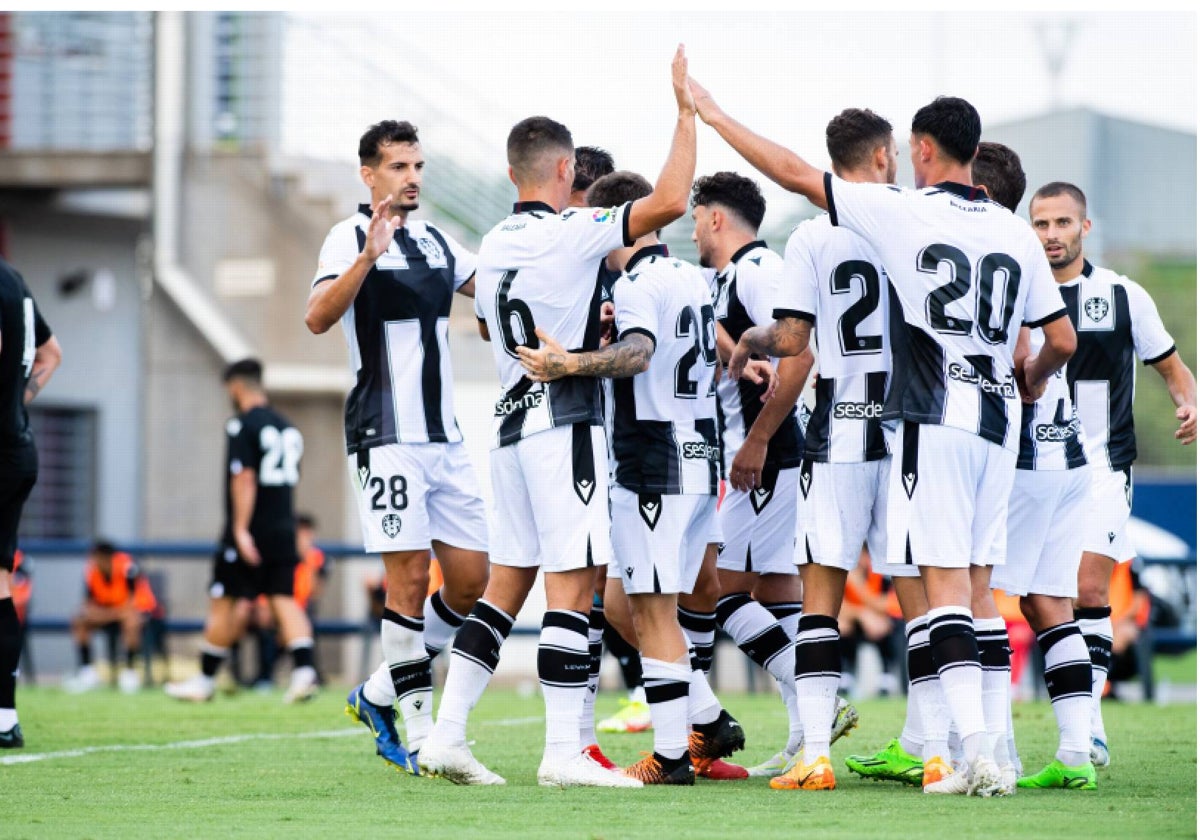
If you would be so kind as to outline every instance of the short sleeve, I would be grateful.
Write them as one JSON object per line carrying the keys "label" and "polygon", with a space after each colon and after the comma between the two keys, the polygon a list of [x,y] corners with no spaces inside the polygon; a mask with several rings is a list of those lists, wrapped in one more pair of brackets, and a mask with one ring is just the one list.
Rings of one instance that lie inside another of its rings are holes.
{"label": "short sleeve", "polygon": [[1136,283],[1130,281],[1123,284],[1128,294],[1134,349],[1140,359],[1147,365],[1155,364],[1169,357],[1176,349],[1175,342],[1164,326],[1154,301],[1146,290]]}
{"label": "short sleeve", "polygon": [[887,230],[895,225],[898,216],[903,210],[906,192],[903,188],[893,185],[851,182],[845,181],[827,172],[825,176],[825,190],[830,222],[835,226],[841,226],[853,231],[871,243],[876,243]]}
{"label": "short sleeve", "polygon": [[765,325],[774,320],[773,312],[778,294],[778,288],[781,275],[781,261],[772,254],[769,258],[765,257],[758,263],[754,263],[754,258],[743,258],[738,267],[736,282],[737,295],[754,325]]}
{"label": "short sleeve", "polygon": [[444,231],[439,228],[438,232],[445,241],[455,263],[454,280],[455,289],[458,289],[475,275],[477,264],[477,258],[476,254],[467,249]]}
{"label": "short sleeve", "polygon": [[1033,328],[1043,326],[1067,314],[1063,299],[1048,263],[1039,247],[1024,264],[1032,271],[1029,280],[1029,289],[1025,302],[1025,307],[1021,320],[1023,325]]}
{"label": "short sleeve", "polygon": [[483,304],[483,299],[477,294],[474,299],[474,310],[477,320],[482,321],[486,321],[486,315],[482,308]]}
{"label": "short sleeve", "polygon": [[628,275],[623,275],[613,287],[615,322],[618,340],[634,332],[646,335],[657,344],[658,314],[658,302],[651,289],[651,284],[646,281],[640,282],[630,279]]}
{"label": "short sleeve", "polygon": [[358,257],[359,249],[357,238],[355,234],[356,226],[352,221],[346,221],[335,226],[326,237],[320,252],[317,269],[311,285],[315,286],[321,281],[335,278],[341,275],[350,268]]}
{"label": "short sleeve", "polygon": [[775,305],[772,315],[775,319],[788,317],[799,318],[815,324],[818,303],[816,272],[807,225],[803,224],[796,228],[788,239],[782,268],[777,286]]}
{"label": "short sleeve", "polygon": [[563,215],[565,236],[571,250],[584,259],[599,259],[613,250],[632,245],[634,240],[630,238],[629,223],[629,214],[632,203],[627,203],[619,207],[605,208],[582,208],[567,210]]}
{"label": "short sleeve", "polygon": [[229,470],[231,475],[237,475],[247,468],[256,469],[260,461],[260,455],[256,430],[249,424],[237,418],[233,418],[225,424],[228,438],[229,462]]}

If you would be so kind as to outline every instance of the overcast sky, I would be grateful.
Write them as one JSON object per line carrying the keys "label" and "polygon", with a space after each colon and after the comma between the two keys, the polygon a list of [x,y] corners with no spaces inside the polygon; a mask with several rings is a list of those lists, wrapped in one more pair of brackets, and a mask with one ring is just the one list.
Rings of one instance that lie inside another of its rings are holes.
{"label": "overcast sky", "polygon": [[[504,173],[504,138],[515,120],[543,113],[569,125],[578,144],[598,144],[614,152],[619,167],[641,171],[653,180],[665,155],[674,121],[669,66],[676,42],[686,43],[692,72],[730,113],[760,132],[824,165],[823,129],[830,116],[847,106],[870,107],[891,119],[902,141],[914,110],[940,93],[960,95],[976,104],[986,126],[1050,110],[1054,101],[1195,132],[1196,112],[1196,21],[1190,13],[955,14],[915,12],[880,13],[708,12],[602,13],[548,12],[436,13],[424,8],[419,15],[329,16],[308,15],[291,18],[285,76],[285,150],[346,160],[351,169],[358,136],[368,123],[387,117],[411,119],[419,125],[425,145],[452,150],[470,164]],[[748,167],[707,129],[701,131],[699,172]],[[1045,57],[1063,37],[1065,24],[1075,26],[1056,88]]]}

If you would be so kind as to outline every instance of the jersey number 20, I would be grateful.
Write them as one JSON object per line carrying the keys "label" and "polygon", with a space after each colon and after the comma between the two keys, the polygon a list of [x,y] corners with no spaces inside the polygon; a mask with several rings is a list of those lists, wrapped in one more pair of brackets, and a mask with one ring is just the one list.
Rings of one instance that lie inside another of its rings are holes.
{"label": "jersey number 20", "polygon": [[[929,324],[935,331],[945,334],[967,336],[975,326],[984,341],[994,345],[1006,344],[1009,335],[1008,328],[1013,318],[1021,273],[1019,264],[1010,256],[1000,253],[988,254],[981,259],[974,274],[968,258],[961,250],[947,244],[933,244],[922,250],[918,257],[918,271],[936,274],[940,265],[944,263],[950,267],[951,281],[934,289],[926,298],[926,317]],[[974,288],[976,292],[975,311],[976,322],[946,314],[947,305],[970,294]],[[1001,295],[999,324],[993,325],[994,313],[993,295],[996,275],[1003,273],[1004,288]]]}

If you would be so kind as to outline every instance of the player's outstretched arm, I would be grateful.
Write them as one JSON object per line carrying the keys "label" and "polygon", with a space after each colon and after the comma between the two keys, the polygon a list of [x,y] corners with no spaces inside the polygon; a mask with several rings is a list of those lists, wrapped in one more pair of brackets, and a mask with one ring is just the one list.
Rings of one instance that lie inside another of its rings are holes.
{"label": "player's outstretched arm", "polygon": [[388,195],[374,206],[362,250],[348,269],[336,278],[318,283],[311,291],[305,315],[305,324],[313,334],[323,334],[341,319],[355,299],[367,275],[376,262],[387,249],[402,220],[399,216],[386,217],[386,211],[391,207],[392,196]]}
{"label": "player's outstretched arm", "polygon": [[24,392],[24,404],[29,404],[45,386],[54,372],[61,365],[62,355],[61,347],[56,337],[52,336],[36,348],[31,373]]}
{"label": "player's outstretched arm", "polygon": [[1061,316],[1050,322],[1042,325],[1044,336],[1044,344],[1038,353],[1027,357],[1024,364],[1025,391],[1034,402],[1045,392],[1047,382],[1051,376],[1070,360],[1076,349],[1076,333],[1064,310]]}
{"label": "player's outstretched arm", "polygon": [[526,370],[530,379],[541,382],[547,382],[570,376],[583,376],[605,378],[625,378],[644,372],[649,366],[656,342],[644,332],[630,332],[620,340],[597,352],[569,353],[553,338],[546,334],[540,328],[535,331],[542,345],[537,349],[518,345],[517,351],[522,365]]}
{"label": "player's outstretched arm", "polygon": [[823,171],[811,165],[790,150],[754,132],[724,112],[709,91],[689,76],[688,82],[698,114],[703,121],[716,130],[719,135],[754,167],[787,190],[804,195],[812,203],[823,209],[827,209]]}
{"label": "player's outstretched arm", "polygon": [[658,230],[686,214],[696,163],[696,132],[695,119],[696,111],[687,82],[687,61],[682,43],[678,48],[672,63],[672,82],[678,108],[678,115],[670,152],[651,194],[634,201],[629,211],[628,224],[630,238],[636,239]]}
{"label": "player's outstretched arm", "polygon": [[733,378],[740,378],[751,354],[755,353],[780,358],[798,355],[808,348],[812,325],[806,320],[796,317],[783,317],[768,326],[757,326],[747,330],[743,333],[729,360],[728,375]]}
{"label": "player's outstretched arm", "polygon": [[1173,401],[1177,408],[1176,416],[1180,421],[1180,426],[1173,436],[1184,445],[1194,443],[1197,437],[1197,400],[1196,381],[1192,372],[1184,362],[1177,351],[1166,358],[1152,365],[1163,378]]}

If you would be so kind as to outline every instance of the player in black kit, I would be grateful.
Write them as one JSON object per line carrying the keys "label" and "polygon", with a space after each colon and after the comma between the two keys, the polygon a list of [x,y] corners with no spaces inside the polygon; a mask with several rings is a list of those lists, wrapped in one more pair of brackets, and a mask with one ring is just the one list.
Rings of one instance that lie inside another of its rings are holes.
{"label": "player in black kit", "polygon": [[23,505],[37,479],[37,456],[25,406],[39,393],[61,361],[61,349],[39,312],[21,276],[4,260],[0,258],[0,748],[20,748],[24,742],[15,707],[16,672],[22,644],[21,630],[12,595],[11,582],[19,521]]}
{"label": "player in black kit", "polygon": [[251,358],[229,365],[223,379],[238,415],[226,423],[227,445],[224,531],[214,564],[210,609],[201,650],[201,673],[190,680],[165,685],[166,694],[181,700],[205,701],[213,697],[216,672],[228,655],[230,646],[244,634],[246,611],[238,609],[238,602],[266,595],[294,662],[290,685],[283,699],[288,703],[309,699],[316,691],[311,622],[293,598],[294,571],[299,560],[296,548],[293,490],[298,481],[304,441],[298,429],[270,406],[262,384],[262,364]]}

